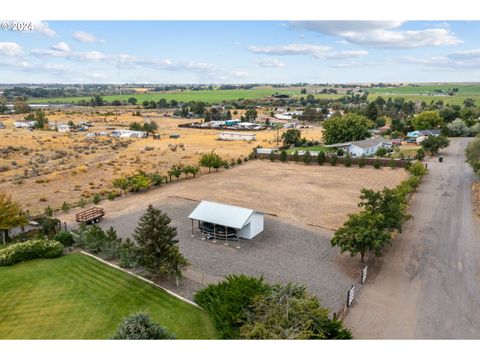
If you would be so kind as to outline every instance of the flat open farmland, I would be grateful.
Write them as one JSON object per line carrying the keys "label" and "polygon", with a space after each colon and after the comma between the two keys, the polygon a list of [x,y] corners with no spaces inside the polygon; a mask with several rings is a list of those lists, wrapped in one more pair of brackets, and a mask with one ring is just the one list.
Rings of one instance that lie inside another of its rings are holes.
{"label": "flat open farmland", "polygon": [[[225,90],[213,90],[191,91],[165,92],[160,92],[142,93],[127,95],[118,95],[104,96],[104,100],[108,101],[119,100],[127,100],[131,97],[135,97],[140,105],[144,100],[152,100],[157,101],[163,98],[169,101],[176,100],[180,102],[199,101],[210,103],[218,103],[224,101],[229,101],[243,99],[251,99],[267,97],[276,93],[283,94],[287,94],[292,96],[300,93],[299,89],[277,88],[253,88],[255,89]],[[45,98],[37,99],[30,99],[29,103],[75,103],[82,100],[88,100],[92,97],[88,96],[86,97]]]}

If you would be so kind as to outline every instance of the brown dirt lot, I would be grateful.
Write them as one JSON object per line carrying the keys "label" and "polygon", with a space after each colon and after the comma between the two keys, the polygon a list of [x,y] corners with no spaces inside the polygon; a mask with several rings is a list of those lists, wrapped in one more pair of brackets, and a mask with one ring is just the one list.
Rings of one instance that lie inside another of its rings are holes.
{"label": "brown dirt lot", "polygon": [[[188,180],[183,180],[140,194],[131,194],[111,202],[107,201],[102,202],[101,206],[105,208],[106,212],[118,215],[143,210],[149,202],[153,203],[169,197],[178,197],[196,200],[212,200],[247,207],[306,225],[314,225],[334,229],[342,225],[349,213],[358,211],[357,205],[359,198],[360,189],[364,187],[376,189],[395,186],[408,176],[403,169],[392,169],[354,168],[338,167],[272,162],[265,160],[255,160],[234,168]],[[66,221],[72,221],[74,210],[66,216],[60,216]]]}
{"label": "brown dirt lot", "polygon": [[[83,196],[88,202],[94,193],[100,193],[112,190],[111,183],[112,179],[141,169],[148,172],[157,172],[166,175],[168,169],[175,163],[196,164],[201,154],[213,150],[228,160],[247,156],[255,146],[271,147],[275,145],[276,131],[257,131],[257,140],[252,142],[238,141],[217,141],[219,131],[178,128],[178,124],[185,123],[193,120],[166,117],[156,112],[142,112],[143,117],[133,116],[130,111],[104,108],[99,112],[88,108],[74,111],[48,111],[47,117],[51,123],[90,121],[96,125],[89,131],[102,131],[109,127],[126,128],[130,122],[136,121],[153,120],[157,122],[162,140],[140,139],[118,141],[108,137],[86,138],[84,133],[73,133],[65,134],[49,131],[13,129],[14,120],[22,119],[23,115],[0,116],[0,120],[8,127],[0,130],[0,150],[15,147],[0,154],[0,191],[7,191],[26,209],[33,213],[40,212],[49,205],[58,209],[64,201],[72,204],[77,203]],[[308,139],[319,140],[321,136],[321,129],[317,127],[302,130],[302,135]],[[180,139],[169,139],[169,134],[180,134]],[[177,149],[173,152],[170,145],[177,145]]]}

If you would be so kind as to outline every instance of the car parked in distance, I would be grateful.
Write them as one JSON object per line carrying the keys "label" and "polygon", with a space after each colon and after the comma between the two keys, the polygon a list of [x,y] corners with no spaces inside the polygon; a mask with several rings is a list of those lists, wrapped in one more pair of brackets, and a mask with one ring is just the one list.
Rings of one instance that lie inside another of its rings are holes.
{"label": "car parked in distance", "polygon": [[392,145],[401,145],[402,141],[401,139],[396,139],[392,140]]}

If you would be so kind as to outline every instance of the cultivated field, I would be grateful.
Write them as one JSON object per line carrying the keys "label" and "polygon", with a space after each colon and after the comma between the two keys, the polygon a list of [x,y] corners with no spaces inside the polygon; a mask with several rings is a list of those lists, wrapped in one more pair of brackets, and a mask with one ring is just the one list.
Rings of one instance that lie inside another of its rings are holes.
{"label": "cultivated field", "polygon": [[[161,92],[140,93],[129,95],[117,95],[105,96],[104,99],[108,101],[119,100],[126,100],[131,97],[135,97],[140,105],[145,100],[152,100],[157,101],[162,98],[169,100],[173,99],[180,102],[197,101],[204,101],[210,104],[243,99],[258,99],[268,97],[276,93],[289,95],[293,97],[307,96],[301,94],[299,87],[278,88],[266,87],[259,87],[250,89],[228,90],[177,91]],[[377,96],[381,96],[386,99],[389,97],[402,97],[408,101],[424,101],[428,103],[433,100],[435,102],[441,100],[446,104],[457,105],[463,105],[463,101],[468,97],[473,98],[480,102],[480,84],[475,84],[449,83],[447,84],[420,84],[416,86],[386,87],[375,87],[364,90],[369,92],[368,100],[373,101]],[[58,98],[30,99],[29,103],[75,103],[81,100],[90,100],[91,97],[70,97]],[[316,94],[315,97],[323,99],[337,99],[346,95],[345,89],[337,88],[338,94]],[[434,90],[446,90],[458,87],[459,91],[453,96],[447,96],[443,94],[439,94]],[[326,86],[306,86],[308,93],[312,93],[322,90]]]}
{"label": "cultivated field", "polygon": [[180,300],[155,287],[118,270],[109,267],[91,258],[77,253],[54,259],[36,260],[0,268],[0,339],[107,339],[112,337],[123,318],[133,312],[148,311],[153,319],[173,332],[181,339],[216,338],[216,332],[207,314],[202,310]]}
{"label": "cultivated field", "polygon": [[[244,99],[252,99],[268,97],[276,93],[294,96],[300,93],[300,89],[292,88],[280,88],[264,87],[260,88],[231,90],[221,90],[181,91],[159,92],[138,93],[129,95],[118,95],[104,96],[104,100],[108,101],[119,100],[127,100],[131,97],[135,97],[139,105],[146,100],[152,100],[157,101],[162,98],[169,100],[175,100],[179,102],[200,101],[208,103],[218,103],[224,101],[234,101]],[[57,98],[31,99],[29,103],[75,103],[84,100],[89,101],[91,97],[87,96],[85,97],[71,97]]]}
{"label": "cultivated field", "polygon": [[[113,190],[111,186],[112,179],[141,169],[148,172],[154,171],[167,175],[167,170],[174,164],[196,164],[202,153],[214,150],[226,160],[243,158],[249,154],[255,146],[274,147],[276,142],[276,131],[257,131],[257,140],[252,142],[236,141],[217,141],[219,130],[206,130],[178,128],[178,124],[187,122],[190,120],[165,117],[157,113],[144,113],[146,119],[156,121],[159,127],[160,140],[147,139],[117,140],[107,137],[87,138],[84,133],[74,133],[66,134],[50,131],[31,131],[24,129],[13,129],[13,121],[23,116],[3,116],[0,120],[7,125],[8,129],[0,129],[0,189],[8,192],[27,209],[32,213],[41,212],[48,205],[58,209],[64,201],[73,204],[79,201],[81,197],[89,201],[94,193],[102,193]],[[107,116],[101,114],[86,111],[70,113],[59,112],[46,114],[50,122],[69,122],[91,121],[96,125],[89,131],[101,131],[109,127],[126,128],[131,121],[143,121],[143,117],[133,116],[128,112]],[[303,136],[310,140],[319,140],[321,136],[321,128],[316,127],[302,130]],[[170,134],[180,134],[180,139],[169,139]]]}

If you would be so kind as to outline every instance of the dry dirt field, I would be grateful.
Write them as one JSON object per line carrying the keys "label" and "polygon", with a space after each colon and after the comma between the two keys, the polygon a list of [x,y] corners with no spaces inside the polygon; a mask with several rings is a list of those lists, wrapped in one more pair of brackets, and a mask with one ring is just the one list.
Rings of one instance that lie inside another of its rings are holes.
{"label": "dry dirt field", "polygon": [[[182,180],[139,194],[133,194],[111,201],[105,201],[100,204],[108,213],[119,216],[144,210],[148,203],[156,203],[163,199],[174,197],[195,200],[211,200],[250,208],[305,225],[314,225],[336,230],[343,223],[349,213],[356,212],[360,189],[364,187],[378,189],[395,186],[408,176],[403,169],[350,168],[287,163],[271,162],[267,160],[254,160],[240,166],[201,176],[195,179]],[[56,215],[69,222],[73,219],[73,210],[66,216]]]}
{"label": "dry dirt field", "polygon": [[[13,129],[13,121],[23,119],[22,115],[1,116],[0,120],[6,125],[8,129],[0,129],[0,191],[6,191],[32,213],[42,212],[48,205],[58,209],[64,201],[74,205],[82,197],[88,201],[94,193],[100,193],[112,190],[111,185],[112,179],[141,169],[148,172],[155,171],[165,174],[172,165],[177,163],[196,164],[202,153],[214,150],[227,160],[247,156],[255,146],[272,147],[276,140],[276,131],[257,131],[257,140],[252,142],[236,141],[229,142],[217,140],[219,130],[180,129],[177,125],[191,120],[166,117],[161,113],[152,112],[148,113],[142,111],[143,117],[133,116],[131,111],[103,108],[101,113],[90,108],[77,110],[47,111],[47,117],[50,123],[58,123],[90,121],[95,125],[90,131],[100,131],[113,127],[118,129],[125,128],[133,121],[154,120],[159,125],[160,140],[147,139],[117,140],[107,137],[87,138],[83,132],[64,134],[51,131],[31,131],[24,129]],[[303,136],[310,140],[318,140],[321,136],[321,130],[317,127],[303,130]],[[168,139],[169,134],[180,134],[180,139]],[[176,150],[172,150],[173,145],[177,145]]]}

